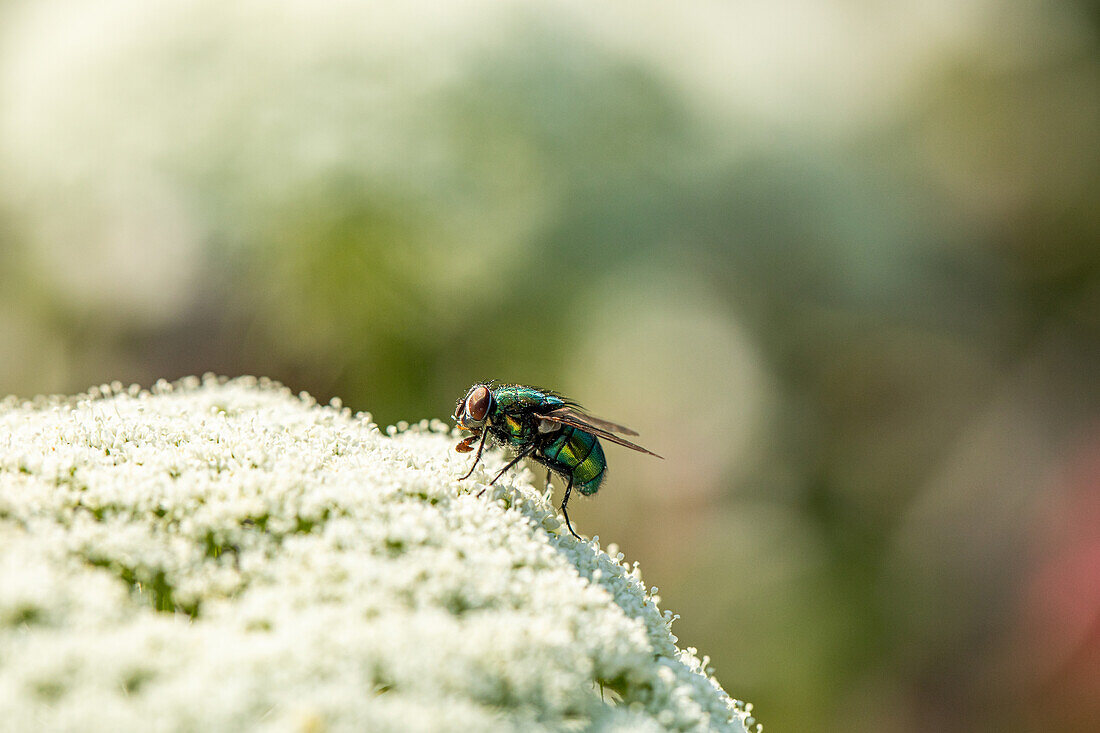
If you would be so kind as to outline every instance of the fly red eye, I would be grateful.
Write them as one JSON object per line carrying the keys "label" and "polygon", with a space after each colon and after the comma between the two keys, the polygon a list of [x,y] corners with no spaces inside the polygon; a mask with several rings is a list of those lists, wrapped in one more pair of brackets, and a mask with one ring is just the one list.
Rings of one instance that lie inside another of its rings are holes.
{"label": "fly red eye", "polygon": [[471,390],[466,400],[465,407],[466,413],[473,422],[481,422],[486,419],[491,403],[491,394],[488,388],[484,386],[478,386]]}

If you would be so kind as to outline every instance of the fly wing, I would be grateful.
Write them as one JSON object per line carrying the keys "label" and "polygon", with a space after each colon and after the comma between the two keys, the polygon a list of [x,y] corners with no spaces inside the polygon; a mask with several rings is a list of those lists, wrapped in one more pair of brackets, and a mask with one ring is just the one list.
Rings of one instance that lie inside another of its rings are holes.
{"label": "fly wing", "polygon": [[625,426],[600,418],[588,414],[578,405],[572,402],[566,401],[564,407],[559,407],[549,413],[555,415],[560,414],[565,415],[569,415],[584,422],[590,426],[610,432],[619,433],[626,435],[637,436],[637,432]]}
{"label": "fly wing", "polygon": [[637,436],[637,432],[611,422],[592,417],[571,407],[567,406],[557,408],[548,412],[538,414],[539,418],[577,428],[619,445],[660,458],[663,457],[614,434],[611,430]]}
{"label": "fly wing", "polygon": [[601,428],[606,431],[611,432],[634,436],[639,435],[636,431],[616,423],[600,418],[599,418],[574,410],[574,414],[579,418],[593,426]]}

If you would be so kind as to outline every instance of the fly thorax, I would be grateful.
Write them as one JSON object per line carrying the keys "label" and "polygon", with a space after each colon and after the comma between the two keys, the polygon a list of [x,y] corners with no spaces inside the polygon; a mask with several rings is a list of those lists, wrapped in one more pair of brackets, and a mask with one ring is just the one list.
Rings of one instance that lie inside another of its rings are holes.
{"label": "fly thorax", "polygon": [[506,415],[502,421],[502,426],[507,434],[512,438],[517,439],[523,438],[526,432],[523,421],[512,415]]}

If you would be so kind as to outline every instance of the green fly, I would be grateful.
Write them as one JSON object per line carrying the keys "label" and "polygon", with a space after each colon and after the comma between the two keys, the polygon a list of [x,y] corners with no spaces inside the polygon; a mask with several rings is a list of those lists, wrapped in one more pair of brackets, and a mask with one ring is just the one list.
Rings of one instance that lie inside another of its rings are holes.
{"label": "green fly", "polygon": [[461,428],[474,433],[457,444],[455,450],[461,453],[471,452],[477,443],[475,461],[461,481],[472,475],[487,440],[511,450],[516,455],[489,483],[494,484],[506,471],[528,456],[547,468],[547,484],[553,471],[567,482],[563,500],[560,506],[570,532],[579,539],[569,520],[567,506],[573,487],[585,495],[596,494],[604,480],[607,464],[599,438],[660,458],[657,454],[620,437],[615,433],[636,436],[636,432],[621,425],[586,414],[577,404],[551,391],[523,385],[494,385],[490,383],[473,385],[458,403],[453,417]]}

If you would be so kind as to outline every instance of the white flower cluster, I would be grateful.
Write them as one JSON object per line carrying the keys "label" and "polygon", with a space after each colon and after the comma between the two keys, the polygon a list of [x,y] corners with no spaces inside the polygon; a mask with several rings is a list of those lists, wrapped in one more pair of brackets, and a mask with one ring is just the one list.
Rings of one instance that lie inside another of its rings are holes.
{"label": "white flower cluster", "polygon": [[470,458],[453,452],[454,439],[439,421],[380,432],[368,416],[316,401],[264,380],[207,378],[158,383],[150,392],[109,384],[79,397],[0,402],[0,729],[68,731],[166,730],[426,730],[735,730],[756,728],[748,706],[727,696],[692,651],[679,651],[670,630],[673,618],[643,586],[637,568],[565,533],[547,499],[525,481],[503,480],[477,497],[501,455],[466,483],[455,480]]}

